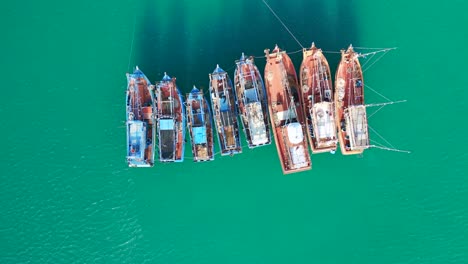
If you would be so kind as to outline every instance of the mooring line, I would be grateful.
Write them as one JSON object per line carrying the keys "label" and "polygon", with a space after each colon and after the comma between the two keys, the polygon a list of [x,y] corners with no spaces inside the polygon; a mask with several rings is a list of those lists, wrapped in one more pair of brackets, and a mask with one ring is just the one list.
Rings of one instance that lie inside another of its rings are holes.
{"label": "mooring line", "polygon": [[272,13],[278,20],[289,33],[299,45],[303,50],[304,48],[304,47],[298,40],[294,35],[284,23],[274,11],[265,0],[262,0],[263,2],[269,9]]}
{"label": "mooring line", "polygon": [[133,27],[132,39],[131,44],[129,57],[128,64],[127,69],[128,67],[129,72],[131,72],[131,70],[130,66],[133,50],[134,43],[135,37],[136,26],[136,22],[137,18],[135,14],[135,17]]}

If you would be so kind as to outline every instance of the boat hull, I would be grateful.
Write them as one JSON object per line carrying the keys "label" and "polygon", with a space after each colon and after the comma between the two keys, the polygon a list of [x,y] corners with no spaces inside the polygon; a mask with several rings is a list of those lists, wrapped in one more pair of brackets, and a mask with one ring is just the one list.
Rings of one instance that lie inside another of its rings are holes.
{"label": "boat hull", "polygon": [[126,122],[127,146],[127,162],[129,167],[152,167],[154,164],[154,145],[155,131],[153,121],[152,101],[149,89],[150,83],[147,77],[138,68],[131,74],[127,74],[127,83],[128,81],[126,96],[127,115]]}
{"label": "boat hull", "polygon": [[342,57],[336,72],[335,83],[335,102],[336,124],[338,131],[338,137],[341,151],[343,155],[354,155],[363,153],[364,150],[369,147],[366,109],[364,103],[364,83],[362,69],[358,58],[358,54],[350,47],[347,51],[341,50]]}
{"label": "boat hull", "polygon": [[185,133],[185,110],[183,102],[183,98],[176,84],[176,78],[171,78],[165,74],[162,81],[157,83],[152,90],[155,108],[157,129],[158,133],[157,142],[160,162],[182,162],[184,159]]}
{"label": "boat hull", "polygon": [[300,94],[296,73],[291,60],[287,54],[276,47],[270,55],[269,50],[265,50],[267,60],[265,68],[265,84],[267,93],[269,109],[269,114],[278,154],[283,172],[283,174],[293,173],[312,169],[304,125],[304,117]]}
{"label": "boat hull", "polygon": [[187,114],[187,126],[191,140],[191,145],[194,162],[214,161],[214,149],[213,138],[211,113],[208,102],[207,102],[202,90],[194,88],[190,93],[186,95]]}
{"label": "boat hull", "polygon": [[300,80],[303,105],[303,110],[305,114],[306,128],[312,153],[335,152],[338,140],[336,130],[335,111],[334,106],[331,76],[330,69],[328,62],[320,49],[316,48],[313,43],[311,49],[304,49],[303,54],[303,59],[300,70]]}
{"label": "boat hull", "polygon": [[210,90],[213,114],[216,126],[218,140],[222,156],[242,153],[242,149],[239,136],[239,125],[237,117],[238,111],[236,104],[236,98],[233,90],[232,83],[227,73],[218,66],[212,74],[209,74],[210,82]]}
{"label": "boat hull", "polygon": [[241,120],[249,149],[252,148],[271,144],[270,128],[268,118],[268,107],[265,87],[261,76],[254,62],[252,57],[246,59],[243,54],[240,60],[236,61],[237,67],[234,76],[234,81]]}

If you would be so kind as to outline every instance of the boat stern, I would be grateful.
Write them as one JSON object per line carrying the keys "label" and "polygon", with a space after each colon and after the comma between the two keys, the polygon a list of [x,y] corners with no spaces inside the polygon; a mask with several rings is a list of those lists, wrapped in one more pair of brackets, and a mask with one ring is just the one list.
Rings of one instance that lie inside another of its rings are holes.
{"label": "boat stern", "polygon": [[142,121],[137,120],[133,121],[127,121],[127,160],[129,167],[150,167],[154,164],[150,161],[145,160],[146,138],[146,123]]}

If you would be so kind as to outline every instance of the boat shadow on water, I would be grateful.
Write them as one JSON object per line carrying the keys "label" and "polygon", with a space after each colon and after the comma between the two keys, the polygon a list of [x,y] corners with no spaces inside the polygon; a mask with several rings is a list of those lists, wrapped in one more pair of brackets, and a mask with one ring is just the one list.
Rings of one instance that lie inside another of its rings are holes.
{"label": "boat shadow on water", "polygon": [[[177,15],[179,11],[176,4],[171,4],[159,5],[154,1],[146,0],[142,6],[141,14],[137,15],[135,35],[135,59],[140,68],[144,68],[147,75],[152,83],[162,78],[164,72],[169,72],[174,76],[185,78],[182,74],[183,63],[184,59],[181,53],[184,49],[185,43],[181,35],[185,30],[184,25],[184,17]],[[187,91],[188,89],[181,89]]]}

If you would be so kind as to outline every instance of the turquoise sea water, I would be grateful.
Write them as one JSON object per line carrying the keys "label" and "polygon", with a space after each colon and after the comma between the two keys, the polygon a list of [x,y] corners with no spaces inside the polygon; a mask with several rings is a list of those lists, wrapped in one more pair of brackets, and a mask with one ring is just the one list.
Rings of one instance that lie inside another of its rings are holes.
{"label": "turquoise sea water", "polygon": [[[465,131],[467,84],[463,71],[466,67],[466,3],[462,1],[427,2],[385,1],[268,1],[303,44],[308,46],[313,41],[324,50],[337,51],[350,45],[365,47],[398,47],[365,72],[365,83],[392,100],[407,99],[407,103],[385,107],[369,120],[370,126],[398,148],[412,150],[410,155],[371,149],[361,156],[313,155],[312,171],[283,176],[274,145],[251,150],[232,157],[218,157],[211,163],[157,164],[151,169],[129,169],[125,161],[125,73],[137,64],[153,82],[162,78],[164,70],[176,78],[183,93],[188,92],[193,84],[208,89],[208,75],[218,63],[233,76],[234,62],[243,52],[257,56],[277,44],[288,52],[301,49],[261,1],[95,1],[78,1],[5,2],[0,10],[2,31],[0,69],[3,82],[1,103],[3,152],[0,162],[0,263],[380,263],[468,263],[468,194]],[[366,89],[366,103],[383,102],[383,98]],[[339,60],[338,54],[327,54],[333,72]],[[291,55],[298,71],[302,55],[298,53]],[[262,72],[266,61],[259,57],[256,62]],[[371,138],[383,143],[372,131]]]}

